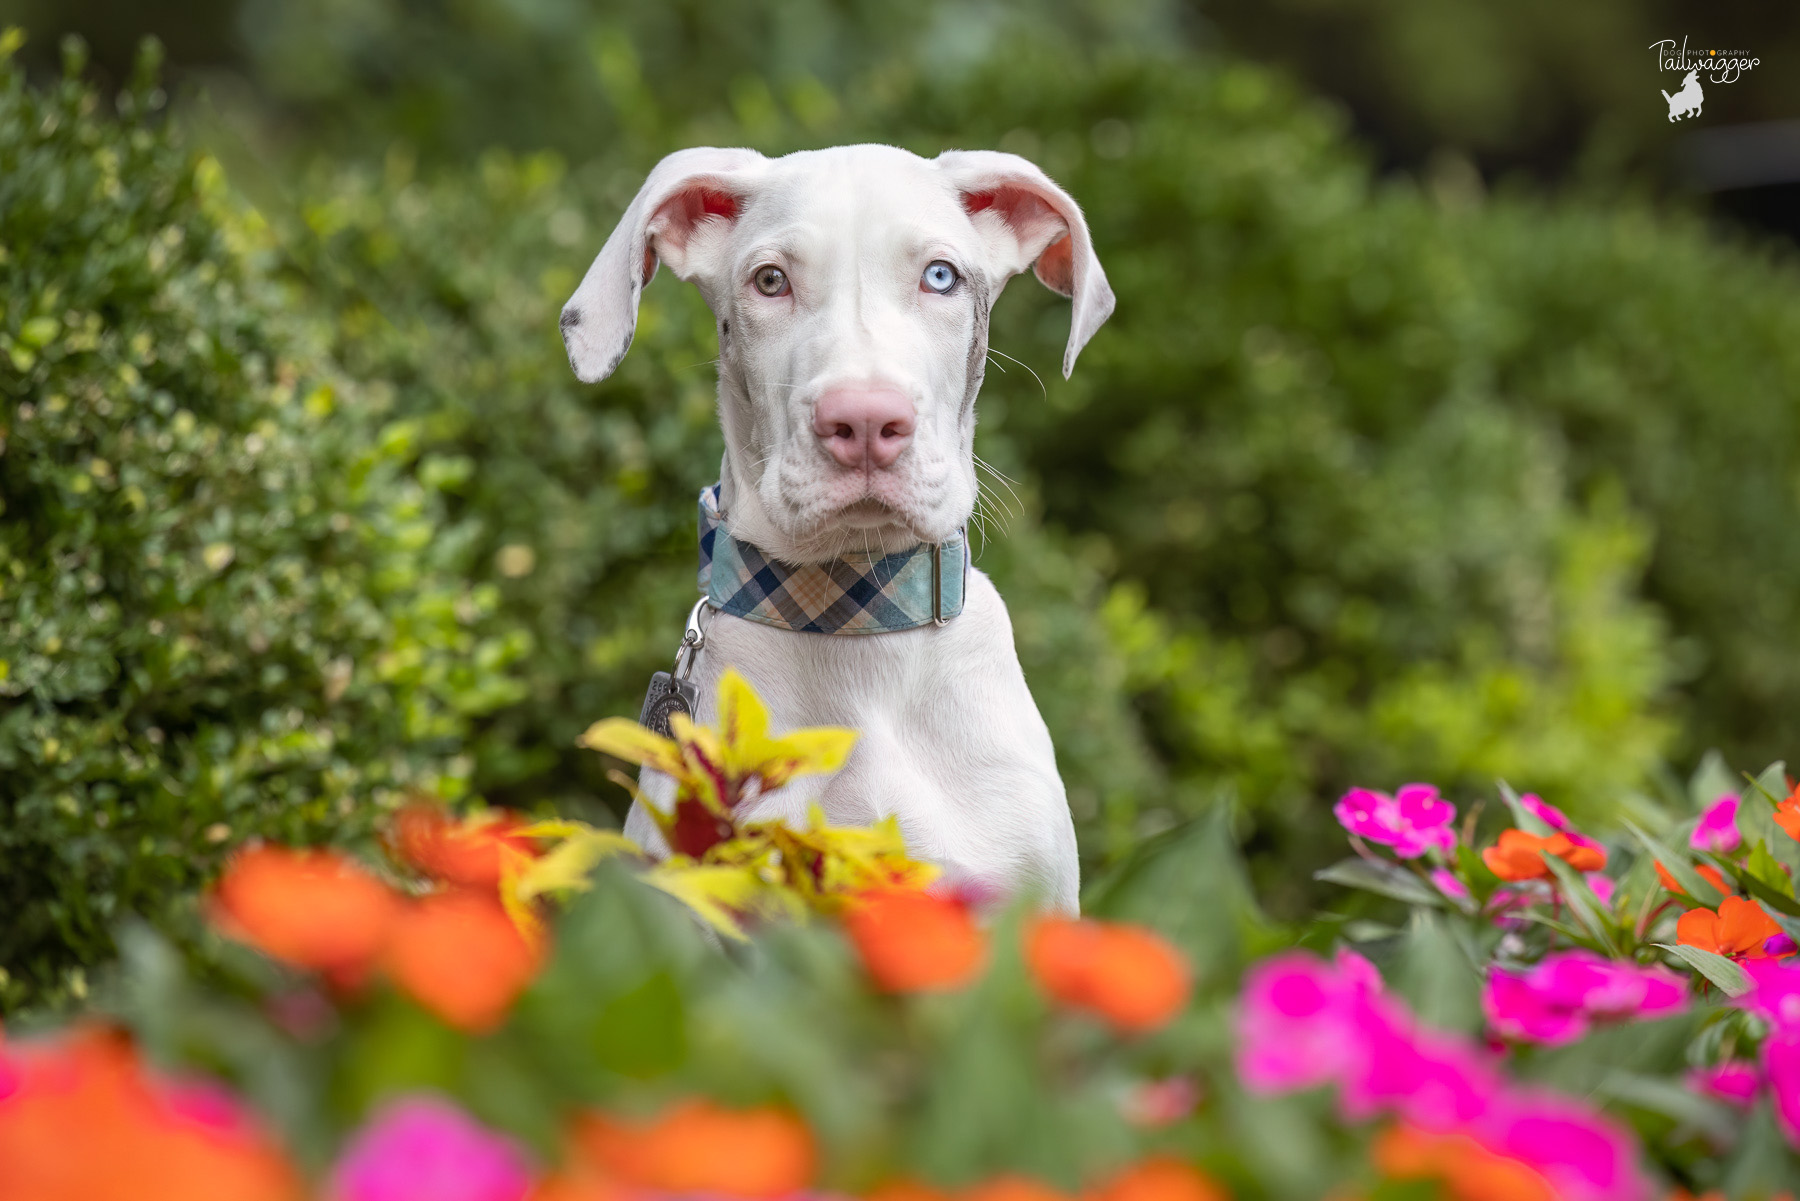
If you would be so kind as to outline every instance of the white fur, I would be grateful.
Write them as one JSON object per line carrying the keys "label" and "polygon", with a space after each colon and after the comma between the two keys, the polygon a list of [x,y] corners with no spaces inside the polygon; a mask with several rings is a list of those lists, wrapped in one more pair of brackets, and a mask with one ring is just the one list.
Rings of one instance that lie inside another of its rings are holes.
{"label": "white fur", "polygon": [[[672,154],[653,171],[563,312],[564,337],[577,375],[590,382],[610,374],[630,343],[639,296],[660,262],[698,286],[720,323],[719,410],[725,437],[721,500],[729,533],[788,563],[822,562],[847,551],[943,541],[968,521],[976,495],[972,445],[989,310],[1008,278],[1028,268],[1074,302],[1064,375],[1114,303],[1077,206],[1036,167],[1014,155],[950,151],[933,160],[872,144],[801,153],[771,160],[746,150],[695,149]],[[717,614],[696,671],[703,721],[711,720],[715,681],[727,665],[737,666],[768,701],[775,730],[823,723],[855,727],[862,735],[846,768],[828,781],[801,780],[758,801],[754,815],[802,819],[815,796],[835,823],[860,823],[896,814],[912,851],[972,883],[1036,891],[1062,910],[1077,907],[1078,869],[1073,829],[1049,737],[1019,669],[1005,605],[984,574],[971,571],[965,611],[944,627],[875,635],[803,635]],[[916,420],[912,441],[891,466],[844,467],[813,433],[813,410],[827,390],[889,388],[911,400]],[[946,295],[920,287],[920,276],[935,261],[949,261],[962,280]],[[769,298],[752,283],[766,265],[786,273],[789,294]],[[634,810],[627,833],[660,848],[653,822]],[[647,796],[668,803],[668,780],[645,780]]]}

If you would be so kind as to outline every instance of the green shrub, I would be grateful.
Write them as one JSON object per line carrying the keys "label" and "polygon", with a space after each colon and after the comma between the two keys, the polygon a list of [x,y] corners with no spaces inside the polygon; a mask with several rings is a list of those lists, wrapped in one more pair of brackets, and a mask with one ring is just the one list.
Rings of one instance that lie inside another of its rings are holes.
{"label": "green shrub", "polygon": [[152,118],[159,99],[146,70],[113,119],[78,77],[81,55],[72,48],[66,80],[40,94],[0,62],[0,505],[0,1003],[83,992],[80,965],[108,954],[113,926],[132,911],[155,917],[200,882],[228,847],[259,834],[300,841],[357,836],[378,808],[412,787],[458,796],[472,768],[461,747],[470,719],[520,696],[510,665],[529,648],[529,633],[495,620],[496,591],[467,582],[473,528],[449,517],[441,491],[469,475],[471,463],[420,455],[421,429],[390,414],[392,388],[343,375],[278,307],[281,298],[261,272],[268,231],[254,214],[235,211],[217,163],[177,144]]}

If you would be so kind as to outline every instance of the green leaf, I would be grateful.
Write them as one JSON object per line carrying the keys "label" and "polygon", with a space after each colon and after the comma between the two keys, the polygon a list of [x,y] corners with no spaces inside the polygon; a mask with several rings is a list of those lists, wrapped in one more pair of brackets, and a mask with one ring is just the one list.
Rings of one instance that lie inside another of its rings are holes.
{"label": "green leaf", "polygon": [[1762,773],[1753,778],[1746,776],[1753,790],[1768,801],[1771,806],[1778,806],[1787,794],[1787,779],[1784,761],[1777,760],[1764,769]]}
{"label": "green leaf", "polygon": [[1416,910],[1399,946],[1390,976],[1395,991],[1406,999],[1420,1019],[1433,1026],[1472,1034],[1479,1030],[1483,1020],[1480,1000],[1482,976],[1468,950],[1442,915],[1432,910]]}
{"label": "green leaf", "polygon": [[1753,845],[1744,865],[1744,870],[1750,875],[1786,895],[1792,896],[1792,882],[1781,864],[1769,850],[1765,842],[1758,840]]}
{"label": "green leaf", "polygon": [[1315,879],[1375,893],[1416,905],[1440,907],[1447,901],[1440,893],[1411,872],[1387,862],[1352,856],[1317,872]]}
{"label": "green leaf", "polygon": [[1497,786],[1502,798],[1512,813],[1514,825],[1525,831],[1545,838],[1557,832],[1546,822],[1525,808],[1520,797],[1505,780],[1498,780]]}
{"label": "green leaf", "polygon": [[619,1074],[641,1079],[653,1078],[679,1067],[687,1053],[684,999],[671,973],[661,970],[648,977],[643,983],[612,998],[596,1013],[591,1030],[591,1046],[600,1063]]}
{"label": "green leaf", "polygon": [[1751,982],[1742,968],[1730,959],[1696,947],[1677,944],[1653,944],[1684,960],[1704,977],[1731,997],[1742,996],[1750,990]]}
{"label": "green leaf", "polygon": [[1628,818],[1624,823],[1629,832],[1640,842],[1655,861],[1661,863],[1687,895],[1708,906],[1716,906],[1722,898],[1718,890],[1704,880],[1694,869],[1687,855],[1673,851],[1659,839],[1645,831]]}
{"label": "green leaf", "polygon": [[1575,919],[1585,932],[1605,949],[1609,955],[1618,956],[1619,951],[1609,916],[1583,876],[1558,857],[1545,853],[1543,860],[1558,880],[1559,890]]}
{"label": "green leaf", "polygon": [[1701,1131],[1721,1144],[1728,1143],[1736,1133],[1739,1120],[1736,1114],[1721,1103],[1700,1096],[1676,1081],[1615,1069],[1605,1075],[1598,1087],[1600,1093],[1631,1105],[1663,1115]]}

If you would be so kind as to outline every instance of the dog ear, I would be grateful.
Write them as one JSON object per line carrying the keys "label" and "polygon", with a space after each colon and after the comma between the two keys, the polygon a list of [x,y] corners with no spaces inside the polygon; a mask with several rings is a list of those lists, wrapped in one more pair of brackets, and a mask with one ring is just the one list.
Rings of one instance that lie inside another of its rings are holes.
{"label": "dog ear", "polygon": [[1063,373],[1067,379],[1082,348],[1112,312],[1116,301],[1093,249],[1087,225],[1076,202],[1033,163],[1016,155],[990,151],[945,151],[935,161],[959,192],[964,208],[988,244],[1005,279],[1031,266],[1042,283],[1072,300],[1071,328],[1063,360]]}
{"label": "dog ear", "polygon": [[590,383],[605,379],[616,369],[634,337],[640,294],[655,274],[659,261],[666,261],[678,277],[691,279],[705,241],[723,230],[740,212],[753,176],[766,160],[754,150],[709,148],[683,149],[664,158],[651,172],[561,312],[560,325],[571,365],[579,380]]}

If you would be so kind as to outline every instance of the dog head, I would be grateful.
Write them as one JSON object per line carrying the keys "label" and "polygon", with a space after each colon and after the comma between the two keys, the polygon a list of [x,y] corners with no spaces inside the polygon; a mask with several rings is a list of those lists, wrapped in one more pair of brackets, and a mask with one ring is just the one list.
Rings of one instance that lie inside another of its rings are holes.
{"label": "dog head", "polygon": [[718,321],[721,420],[726,440],[722,499],[732,534],[789,563],[824,561],[848,550],[944,541],[969,519],[977,493],[973,462],[974,403],[986,366],[988,313],[1008,278],[1027,269],[1074,304],[1063,374],[1114,306],[1078,205],[1037,167],[1010,153],[952,151],[930,161],[891,146],[861,145],[766,158],[750,150],[702,148],[673,153],[655,167],[562,311],[561,324],[572,367],[583,382],[601,381],[618,366],[633,338],[639,297],[660,263],[699,288]]}

